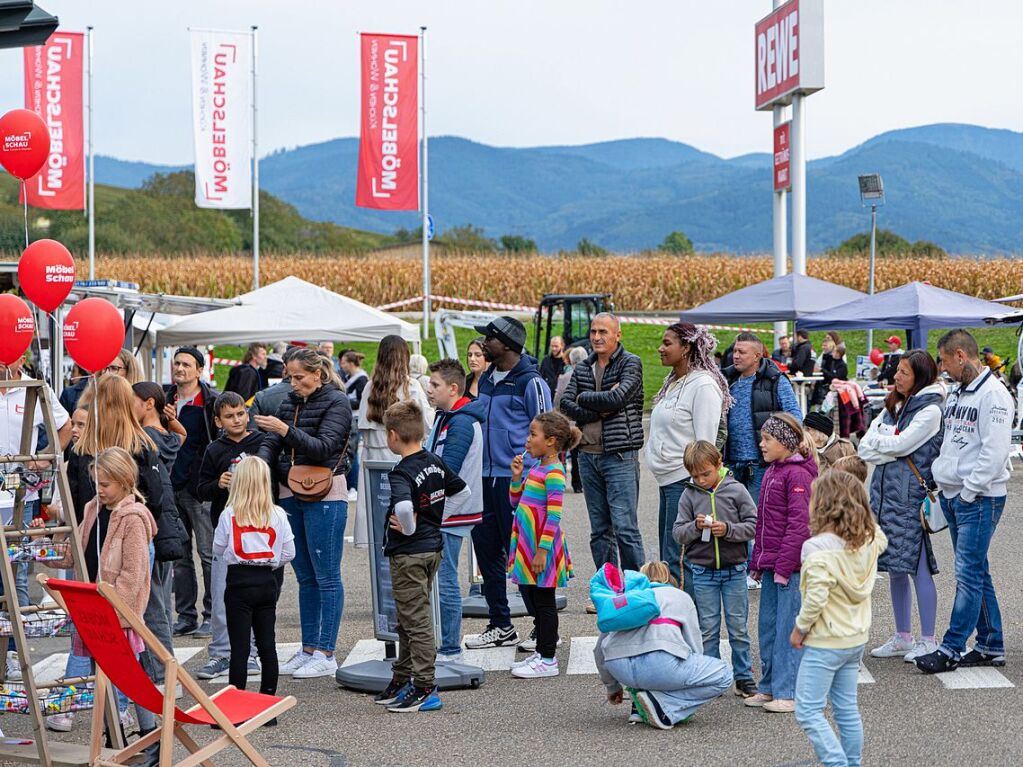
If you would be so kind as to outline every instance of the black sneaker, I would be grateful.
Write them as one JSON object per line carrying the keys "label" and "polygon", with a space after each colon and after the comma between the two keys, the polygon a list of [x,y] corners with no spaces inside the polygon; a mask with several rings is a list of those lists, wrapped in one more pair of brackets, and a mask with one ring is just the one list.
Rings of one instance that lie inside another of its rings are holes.
{"label": "black sneaker", "polygon": [[939,650],[918,657],[913,661],[922,672],[929,674],[943,673],[953,671],[960,665],[960,663]]}
{"label": "black sneaker", "polygon": [[674,724],[662,709],[654,696],[647,691],[629,688],[629,692],[634,704],[639,710],[646,724],[657,729],[668,730],[672,729]]}
{"label": "black sneaker", "polygon": [[385,689],[374,697],[374,703],[381,705],[390,705],[400,700],[405,696],[412,692],[412,686],[409,681],[399,682],[392,680]]}
{"label": "black sneaker", "polygon": [[480,634],[474,635],[469,635],[465,637],[465,647],[468,649],[479,649],[497,647],[506,645],[515,644],[519,641],[519,635],[513,626],[501,628],[487,625],[489,626]]}
{"label": "black sneaker", "polygon": [[173,627],[173,636],[177,637],[189,635],[195,632],[198,627],[197,623],[184,620],[178,620]]}
{"label": "black sneaker", "polygon": [[387,708],[388,712],[407,713],[434,711],[442,708],[442,703],[438,693],[438,689],[435,685],[431,687],[414,687],[411,692]]}
{"label": "black sneaker", "polygon": [[750,679],[745,679],[741,680],[736,680],[734,690],[737,697],[747,698],[751,697],[757,693],[757,687],[754,681]]}
{"label": "black sneaker", "polygon": [[645,723],[641,712],[637,707],[635,703],[632,703],[630,713],[627,721],[630,724]]}
{"label": "black sneaker", "polygon": [[1004,667],[1006,663],[1004,654],[990,654],[974,649],[961,658],[959,662],[959,667],[979,667],[983,666],[994,667]]}

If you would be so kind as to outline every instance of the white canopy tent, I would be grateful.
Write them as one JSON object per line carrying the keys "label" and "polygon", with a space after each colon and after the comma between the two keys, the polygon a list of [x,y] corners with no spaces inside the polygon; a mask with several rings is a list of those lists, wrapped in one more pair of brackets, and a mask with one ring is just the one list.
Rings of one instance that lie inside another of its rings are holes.
{"label": "white canopy tent", "polygon": [[397,317],[290,275],[280,281],[240,296],[237,305],[185,317],[157,331],[156,346],[173,346],[203,344],[238,344],[300,340],[346,342],[377,342],[387,335],[398,335],[418,346],[420,339],[419,327]]}

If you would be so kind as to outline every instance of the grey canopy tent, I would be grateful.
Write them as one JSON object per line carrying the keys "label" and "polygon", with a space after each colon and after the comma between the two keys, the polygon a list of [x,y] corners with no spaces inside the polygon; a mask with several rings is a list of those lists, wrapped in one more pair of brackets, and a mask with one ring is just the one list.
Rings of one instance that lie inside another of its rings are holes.
{"label": "grey canopy tent", "polygon": [[681,313],[680,321],[703,325],[743,322],[748,323],[764,323],[786,320],[791,321],[866,296],[858,291],[811,277],[797,274],[789,274],[737,290]]}
{"label": "grey canopy tent", "polygon": [[985,326],[985,318],[1005,312],[1005,307],[999,304],[941,288],[922,282],[911,282],[906,285],[862,298],[799,320],[796,327],[809,330],[878,329],[901,329],[907,332],[907,348],[927,348],[927,331],[940,328],[977,327]]}

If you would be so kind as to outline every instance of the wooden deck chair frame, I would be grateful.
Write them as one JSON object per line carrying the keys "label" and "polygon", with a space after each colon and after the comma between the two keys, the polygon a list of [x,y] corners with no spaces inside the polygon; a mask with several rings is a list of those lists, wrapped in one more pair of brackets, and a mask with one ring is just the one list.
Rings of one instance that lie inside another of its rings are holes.
{"label": "wooden deck chair frame", "polygon": [[[229,746],[235,746],[255,767],[271,767],[266,760],[247,739],[248,735],[271,719],[282,714],[297,703],[293,696],[284,697],[246,721],[237,725],[231,722],[216,703],[218,697],[236,689],[232,684],[209,696],[148,628],[135,612],[118,596],[110,584],[101,581],[96,587],[99,594],[108,601],[114,610],[142,639],[150,653],[164,666],[165,673],[162,710],[152,712],[161,717],[161,724],[150,733],[111,755],[101,755],[103,739],[102,724],[107,703],[106,691],[111,681],[97,662],[96,667],[95,708],[90,739],[90,765],[97,767],[119,767],[130,763],[135,756],[159,740],[160,746],[160,767],[215,767],[211,757]],[[175,719],[175,693],[178,682],[197,704],[183,712],[188,715],[203,711],[216,722],[223,734],[205,746],[199,746],[186,732],[183,724]],[[50,587],[47,576],[39,576],[40,582],[65,610],[66,605],[60,592]],[[188,750],[189,755],[177,762],[172,761],[175,737]]]}

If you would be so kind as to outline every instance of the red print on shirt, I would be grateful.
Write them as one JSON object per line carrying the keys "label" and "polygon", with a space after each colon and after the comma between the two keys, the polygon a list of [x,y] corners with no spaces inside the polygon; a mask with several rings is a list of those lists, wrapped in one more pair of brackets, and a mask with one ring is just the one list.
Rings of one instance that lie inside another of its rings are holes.
{"label": "red print on shirt", "polygon": [[276,538],[275,528],[259,528],[251,526],[240,526],[232,517],[232,527],[233,545],[236,556],[241,560],[264,560],[273,558],[273,548]]}

